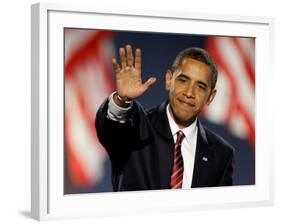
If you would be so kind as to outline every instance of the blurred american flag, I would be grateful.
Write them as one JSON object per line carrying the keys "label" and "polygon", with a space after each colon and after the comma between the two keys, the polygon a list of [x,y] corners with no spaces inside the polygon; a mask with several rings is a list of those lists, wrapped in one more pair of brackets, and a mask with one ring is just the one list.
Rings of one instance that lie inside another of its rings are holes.
{"label": "blurred american flag", "polygon": [[106,153],[98,141],[95,128],[95,114],[102,101],[113,92],[114,86],[111,68],[111,58],[113,57],[112,34],[111,32],[87,30],[65,29],[64,35],[65,35],[65,89],[65,152],[66,160],[65,169],[66,167],[68,181],[73,188],[85,189],[97,185],[101,180],[104,174],[104,163],[106,159]]}
{"label": "blurred american flag", "polygon": [[222,37],[208,37],[206,47],[213,57],[218,67],[218,71],[217,94],[214,100],[210,106],[205,108],[204,114],[209,121],[217,124],[226,125],[232,134],[240,138],[249,140],[254,150],[255,142],[255,42],[254,38]]}

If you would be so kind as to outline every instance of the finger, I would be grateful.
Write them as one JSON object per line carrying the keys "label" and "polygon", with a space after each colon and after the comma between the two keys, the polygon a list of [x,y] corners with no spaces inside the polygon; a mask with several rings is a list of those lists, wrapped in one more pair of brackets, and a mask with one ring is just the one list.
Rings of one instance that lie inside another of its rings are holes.
{"label": "finger", "polygon": [[117,62],[116,58],[114,58],[113,57],[112,62],[114,69],[114,70],[117,75],[120,71],[120,66]]}
{"label": "finger", "polygon": [[136,49],[135,56],[135,68],[140,71],[141,69],[141,51],[138,47],[138,49]]}
{"label": "finger", "polygon": [[145,91],[149,88],[156,82],[156,78],[154,77],[152,77],[148,79],[143,85],[143,90]]}
{"label": "finger", "polygon": [[130,45],[126,45],[127,59],[127,65],[129,66],[133,66],[133,59],[134,61],[133,57],[132,48]]}
{"label": "finger", "polygon": [[119,51],[121,65],[122,69],[125,69],[126,65],[126,60],[125,49],[124,48],[120,48]]}

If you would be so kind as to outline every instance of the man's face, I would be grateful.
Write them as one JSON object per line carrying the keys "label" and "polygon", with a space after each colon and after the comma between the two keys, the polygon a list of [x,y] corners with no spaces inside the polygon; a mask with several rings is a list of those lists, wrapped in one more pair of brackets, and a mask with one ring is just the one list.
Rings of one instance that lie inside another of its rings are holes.
{"label": "man's face", "polygon": [[210,67],[206,64],[202,62],[190,58],[186,58],[179,67],[175,70],[173,74],[169,71],[167,72],[166,77],[166,88],[169,92],[169,99],[171,108],[170,108],[176,122],[180,128],[184,128],[191,124],[202,110],[205,104],[209,105],[212,101],[216,93],[215,89],[211,90],[211,71]]}

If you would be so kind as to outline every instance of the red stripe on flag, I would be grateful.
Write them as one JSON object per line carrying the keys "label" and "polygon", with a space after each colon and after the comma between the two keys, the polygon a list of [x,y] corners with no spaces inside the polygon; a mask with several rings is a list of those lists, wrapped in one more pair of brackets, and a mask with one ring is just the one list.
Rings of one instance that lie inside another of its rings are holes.
{"label": "red stripe on flag", "polygon": [[231,119],[233,107],[234,109],[238,103],[237,100],[237,89],[236,82],[231,74],[231,72],[224,62],[223,58],[221,56],[217,50],[217,48],[216,39],[212,37],[207,39],[207,47],[209,52],[212,56],[217,64],[218,70],[222,70],[227,77],[225,77],[229,80],[230,86],[230,92],[231,96],[230,97],[232,101],[231,100],[232,107],[228,107],[228,111],[226,117],[225,115],[226,118],[224,122],[228,124],[229,123]]}
{"label": "red stripe on flag", "polygon": [[[86,121],[87,127],[89,131],[90,134],[91,132],[91,137],[93,138],[96,143],[100,144],[98,139],[97,138],[96,130],[95,125],[95,114],[91,114],[90,112],[91,111],[87,109],[87,103],[83,97],[81,91],[82,93],[80,85],[76,82],[73,82],[74,87],[75,86],[77,93],[78,101],[79,105],[79,109],[77,110],[81,111],[83,117]],[[104,154],[106,153],[105,150],[101,150],[101,147],[94,148]]]}
{"label": "red stripe on flag", "polygon": [[65,67],[65,76],[67,77],[75,74],[75,69],[77,69],[81,63],[83,63],[86,59],[94,57],[99,52],[98,50],[101,43],[103,41],[106,39],[110,39],[115,35],[111,32],[103,31],[101,32],[94,33],[92,38],[82,47],[70,58],[69,58],[68,62]]}
{"label": "red stripe on flag", "polygon": [[236,38],[231,38],[231,40],[235,46],[238,50],[239,55],[242,60],[240,61],[242,62],[244,67],[246,71],[246,73],[253,86],[255,86],[255,77],[253,68],[249,59],[246,55],[244,51],[244,49],[242,49],[242,47],[238,39]]}
{"label": "red stripe on flag", "polygon": [[[237,94],[239,90],[235,78],[236,77],[234,73],[229,67],[227,63],[226,58],[221,57],[218,46],[217,45],[217,41],[221,41],[219,39],[215,37],[210,37],[212,38],[208,38],[207,45],[208,50],[213,57],[216,62],[219,71],[221,70],[226,77],[229,81],[230,85],[231,103],[228,109],[227,115],[226,118],[225,122],[229,127],[232,116],[236,113],[239,113],[243,119],[243,121],[246,125],[249,136],[250,141],[253,146],[255,145],[255,131],[254,124],[251,119],[249,114],[241,103]],[[254,72],[252,74],[248,76],[254,76]],[[253,83],[253,87],[254,85],[254,79],[252,77]]]}
{"label": "red stripe on flag", "polygon": [[254,125],[249,116],[249,114],[243,112],[243,109],[242,109],[240,104],[238,104],[238,108],[237,108],[243,118],[245,123],[247,124],[247,128],[248,130],[250,143],[254,146],[252,149],[255,150],[255,129]]}
{"label": "red stripe on flag", "polygon": [[68,174],[70,179],[73,184],[74,182],[76,186],[85,188],[86,187],[91,186],[95,182],[86,175],[85,171],[81,162],[78,158],[74,153],[76,151],[72,148],[74,147],[71,143],[69,130],[70,130],[69,124],[71,122],[66,113],[65,116],[65,147],[67,159],[67,164]]}
{"label": "red stripe on flag", "polygon": [[[106,41],[111,41],[113,34],[112,32],[99,31],[95,31],[90,39],[68,59],[65,65],[65,79],[71,83],[72,90],[75,90],[75,95],[77,96],[78,104],[77,108],[74,109],[81,115],[85,121],[87,130],[93,142],[92,146],[94,150],[98,150],[100,154],[106,154],[105,150],[101,147],[97,137],[94,123],[95,121],[95,114],[92,113],[98,107],[100,102],[88,102],[89,98],[84,94],[89,94],[88,91],[84,91],[82,84],[79,80],[83,75],[83,68],[86,73],[88,68],[91,67],[92,71],[96,69],[101,74],[92,73],[85,77],[84,82],[87,82],[87,77],[89,77],[89,81],[92,81],[91,75],[102,75],[103,83],[101,87],[101,83],[93,82],[93,94],[98,94],[98,96],[106,98],[114,89],[114,83],[112,78],[111,63],[108,63],[108,59],[105,51]],[[79,154],[79,148],[73,148],[80,146],[71,144],[70,131],[73,131],[73,127],[70,122],[74,122],[71,119],[70,114],[65,113],[66,120],[65,121],[68,125],[65,126],[66,149],[68,161],[68,169],[70,178],[74,185],[85,188],[96,185],[97,178],[93,183],[93,176],[90,177],[85,166],[87,166]],[[100,88],[104,88],[103,93],[94,90]]]}

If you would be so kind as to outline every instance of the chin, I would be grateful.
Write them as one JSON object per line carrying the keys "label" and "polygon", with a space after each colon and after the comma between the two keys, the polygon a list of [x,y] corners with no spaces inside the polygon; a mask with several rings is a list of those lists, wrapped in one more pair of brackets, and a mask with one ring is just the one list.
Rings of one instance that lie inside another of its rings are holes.
{"label": "chin", "polygon": [[176,115],[179,121],[184,122],[182,123],[186,123],[193,122],[196,118],[198,114],[193,112],[189,112],[190,111],[186,112],[180,112]]}
{"label": "chin", "polygon": [[194,117],[189,115],[190,116],[184,115],[180,114],[182,115],[178,115],[176,119],[177,119],[178,122],[182,124],[186,124],[189,123],[195,119]]}
{"label": "chin", "polygon": [[195,120],[197,114],[194,110],[194,108],[187,107],[189,108],[184,107],[181,105],[175,105],[177,106],[171,105],[175,118],[177,121],[183,124],[189,123],[191,121]]}

